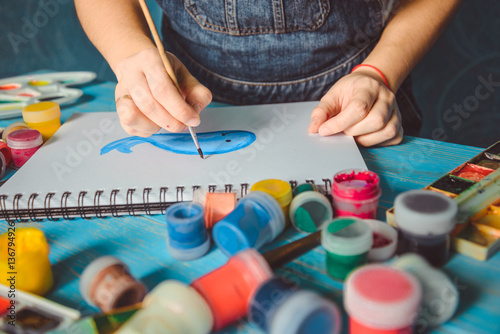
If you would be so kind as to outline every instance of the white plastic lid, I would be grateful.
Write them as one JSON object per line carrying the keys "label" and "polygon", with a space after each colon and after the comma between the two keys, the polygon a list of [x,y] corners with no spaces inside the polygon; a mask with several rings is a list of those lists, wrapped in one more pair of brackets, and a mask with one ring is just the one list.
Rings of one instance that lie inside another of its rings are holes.
{"label": "white plastic lid", "polygon": [[297,225],[295,214],[298,208],[309,203],[317,203],[322,206],[326,209],[325,218],[322,222],[319,223],[318,229],[321,229],[322,226],[329,221],[330,221],[333,215],[333,211],[332,206],[328,199],[322,194],[318,192],[311,191],[307,191],[301,193],[294,197],[290,205],[289,210],[289,214],[292,225],[298,230],[301,231],[303,230]]}
{"label": "white plastic lid", "polygon": [[200,245],[192,248],[176,248],[171,246],[168,237],[166,242],[168,254],[173,258],[179,261],[191,261],[199,258],[205,255],[210,249],[211,243],[210,235],[207,235],[207,240]]}
{"label": "white plastic lid", "polygon": [[365,219],[364,221],[369,225],[373,233],[379,234],[384,237],[391,242],[385,246],[374,248],[375,245],[372,245],[368,255],[369,261],[379,262],[387,260],[393,257],[395,253],[397,246],[397,231],[392,227],[386,223],[382,221],[373,219]]}
{"label": "white plastic lid", "polygon": [[[338,307],[332,302],[323,298],[317,294],[310,291],[301,291],[295,293],[279,307],[274,316],[270,325],[269,334],[297,334],[305,332],[303,327],[316,325],[319,328],[308,328],[307,333],[319,333],[338,334],[341,330],[342,319]],[[315,316],[320,318],[314,319]]]}
{"label": "white plastic lid", "polygon": [[89,264],[84,270],[80,278],[79,286],[81,295],[88,304],[95,307],[97,306],[90,298],[89,293],[89,289],[92,282],[95,277],[99,272],[108,267],[115,265],[119,265],[123,267],[127,272],[129,271],[128,266],[119,259],[115,257],[111,256],[103,256],[96,259]]}
{"label": "white plastic lid", "polygon": [[367,223],[360,219],[352,217],[341,217],[332,220],[324,225],[321,233],[322,245],[326,251],[339,255],[348,256],[361,254],[370,250],[373,243],[373,239],[372,232]]}
{"label": "white plastic lid", "polygon": [[379,264],[370,264],[362,267],[354,271],[347,279],[344,286],[344,306],[348,314],[360,323],[372,328],[386,330],[406,328],[412,324],[417,314],[420,304],[422,296],[422,290],[420,284],[416,278],[402,270]]}
{"label": "white plastic lid", "polygon": [[398,195],[395,200],[394,207],[395,218],[397,226],[408,232],[418,235],[440,235],[449,233],[455,227],[458,208],[457,203],[452,199],[441,193],[428,190],[411,190]]}
{"label": "white plastic lid", "polygon": [[392,262],[393,266],[409,272],[417,278],[422,285],[423,291],[422,308],[419,317],[425,320],[430,327],[441,325],[451,319],[457,308],[459,303],[459,294],[456,287],[448,276],[442,271],[434,268],[420,255],[413,253],[409,253],[399,257]]}

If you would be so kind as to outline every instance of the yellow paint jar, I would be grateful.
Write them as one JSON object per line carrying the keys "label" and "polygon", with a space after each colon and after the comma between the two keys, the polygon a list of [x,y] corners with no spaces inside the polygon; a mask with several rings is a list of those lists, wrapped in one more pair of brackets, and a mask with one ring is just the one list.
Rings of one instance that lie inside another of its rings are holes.
{"label": "yellow paint jar", "polygon": [[0,283],[8,286],[15,285],[15,288],[42,296],[50,290],[53,285],[53,277],[51,267],[49,260],[49,246],[43,233],[40,229],[29,227],[31,228],[22,228],[10,229],[4,234],[0,236],[0,270],[3,274],[0,277]]}
{"label": "yellow paint jar", "polygon": [[60,119],[61,115],[60,107],[57,103],[50,101],[45,102],[41,102],[29,105],[23,108],[22,112],[23,118],[27,125],[31,128],[39,131],[42,135],[44,142],[54,134],[58,130],[61,125]]}
{"label": "yellow paint jar", "polygon": [[289,207],[292,200],[292,190],[291,185],[287,182],[282,180],[276,179],[266,179],[256,183],[251,187],[251,191],[261,191],[267,193],[277,200],[284,212],[286,220],[286,227],[288,227],[290,222],[289,217]]}

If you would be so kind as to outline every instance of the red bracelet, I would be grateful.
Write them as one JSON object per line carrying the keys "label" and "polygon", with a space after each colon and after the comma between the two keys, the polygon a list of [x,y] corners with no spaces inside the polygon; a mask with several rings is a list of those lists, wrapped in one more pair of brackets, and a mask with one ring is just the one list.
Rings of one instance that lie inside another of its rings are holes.
{"label": "red bracelet", "polygon": [[376,67],[372,65],[366,64],[359,64],[352,69],[351,73],[352,73],[357,69],[360,67],[368,67],[373,69],[378,72],[379,76],[380,75],[384,82],[387,88],[390,89],[388,82],[386,78],[382,72]]}

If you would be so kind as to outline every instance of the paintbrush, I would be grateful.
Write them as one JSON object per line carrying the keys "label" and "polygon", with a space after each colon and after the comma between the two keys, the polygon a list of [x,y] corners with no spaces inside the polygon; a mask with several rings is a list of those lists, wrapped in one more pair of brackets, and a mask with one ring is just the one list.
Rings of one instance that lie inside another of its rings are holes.
{"label": "paintbrush", "polygon": [[[139,2],[156,45],[163,63],[166,71],[168,75],[176,87],[180,95],[183,96],[182,92],[179,86],[176,76],[170,63],[167,57],[161,40],[157,31],[153,20],[145,0],[139,0]],[[194,142],[198,152],[201,158],[203,159],[203,153],[201,149],[194,129],[190,126],[187,126]]]}

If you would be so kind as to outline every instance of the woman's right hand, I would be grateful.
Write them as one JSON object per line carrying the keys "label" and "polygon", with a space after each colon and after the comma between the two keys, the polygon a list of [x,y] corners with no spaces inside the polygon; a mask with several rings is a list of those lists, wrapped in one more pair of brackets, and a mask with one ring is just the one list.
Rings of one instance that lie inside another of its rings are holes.
{"label": "woman's right hand", "polygon": [[119,62],[115,71],[118,81],[115,91],[116,109],[122,126],[128,134],[145,137],[155,134],[161,127],[171,132],[181,132],[188,126],[196,126],[200,124],[199,114],[212,100],[212,93],[188,72],[185,66],[173,54],[167,53],[167,57],[171,64],[178,81],[183,96],[180,95],[173,81],[169,78],[157,49],[151,48],[141,51]]}

